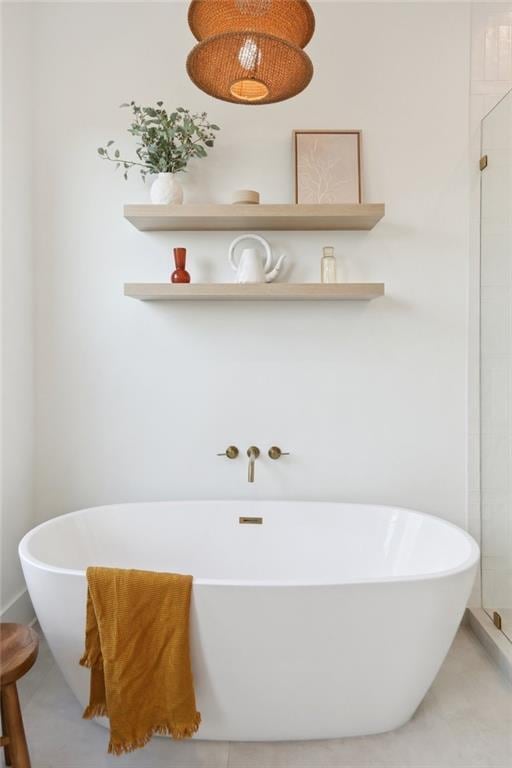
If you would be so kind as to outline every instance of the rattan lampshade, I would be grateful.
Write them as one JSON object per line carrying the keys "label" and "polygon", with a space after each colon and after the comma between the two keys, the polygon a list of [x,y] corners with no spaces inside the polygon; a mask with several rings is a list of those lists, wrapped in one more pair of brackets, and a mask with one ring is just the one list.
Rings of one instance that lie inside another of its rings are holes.
{"label": "rattan lampshade", "polygon": [[314,14],[307,0],[192,0],[188,14],[190,28],[199,42],[188,56],[187,71],[193,82],[206,93],[220,99],[241,104],[263,104],[281,101],[296,95],[306,88],[312,78],[313,68],[311,61],[302,49],[311,39],[315,26]]}
{"label": "rattan lampshade", "polygon": [[282,101],[298,94],[309,84],[313,73],[313,66],[308,56],[299,47],[273,35],[250,32],[228,32],[210,37],[196,45],[189,55],[187,61],[187,71],[192,81],[202,90],[214,97],[239,104],[262,104]]}
{"label": "rattan lampshade", "polygon": [[188,19],[191,30],[198,41],[226,32],[250,31],[273,35],[301,48],[305,47],[312,37],[315,26],[315,18],[309,3],[304,0],[192,0],[189,8]]}

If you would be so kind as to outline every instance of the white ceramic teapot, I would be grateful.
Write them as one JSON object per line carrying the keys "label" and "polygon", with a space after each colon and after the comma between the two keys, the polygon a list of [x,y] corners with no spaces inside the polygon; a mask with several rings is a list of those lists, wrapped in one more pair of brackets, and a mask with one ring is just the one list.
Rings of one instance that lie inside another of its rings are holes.
{"label": "white ceramic teapot", "polygon": [[[245,234],[236,238],[231,244],[229,251],[228,258],[232,267],[237,274],[237,283],[251,283],[270,282],[275,279],[279,272],[282,264],[285,258],[285,254],[281,255],[273,269],[271,269],[273,257],[269,243],[263,237],[253,234]],[[255,240],[264,246],[266,256],[264,264],[261,253],[258,248],[243,248],[238,265],[235,260],[235,247],[244,239],[250,239]]]}

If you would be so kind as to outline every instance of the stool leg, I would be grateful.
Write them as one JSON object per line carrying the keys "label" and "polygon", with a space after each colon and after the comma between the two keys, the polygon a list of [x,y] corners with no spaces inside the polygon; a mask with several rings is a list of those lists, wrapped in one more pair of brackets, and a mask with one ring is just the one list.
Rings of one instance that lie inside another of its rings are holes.
{"label": "stool leg", "polygon": [[3,687],[2,692],[2,697],[5,719],[10,742],[9,747],[13,768],[30,768],[30,759],[24,731],[22,716],[20,708],[16,684],[12,683]]}
{"label": "stool leg", "polygon": [[[5,718],[4,714],[3,693],[3,688],[0,694],[0,704],[1,720],[2,736],[8,736]],[[11,766],[11,760],[9,748],[6,744],[4,747],[4,756],[6,766]]]}

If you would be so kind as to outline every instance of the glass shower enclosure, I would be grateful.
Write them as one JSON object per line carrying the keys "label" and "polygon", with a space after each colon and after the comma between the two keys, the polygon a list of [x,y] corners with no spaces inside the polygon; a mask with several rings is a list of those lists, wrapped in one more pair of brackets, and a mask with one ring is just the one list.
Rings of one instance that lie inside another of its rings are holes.
{"label": "glass shower enclosure", "polygon": [[481,184],[480,319],[480,374],[481,494],[482,606],[497,626],[512,641],[512,90],[494,108],[482,121]]}

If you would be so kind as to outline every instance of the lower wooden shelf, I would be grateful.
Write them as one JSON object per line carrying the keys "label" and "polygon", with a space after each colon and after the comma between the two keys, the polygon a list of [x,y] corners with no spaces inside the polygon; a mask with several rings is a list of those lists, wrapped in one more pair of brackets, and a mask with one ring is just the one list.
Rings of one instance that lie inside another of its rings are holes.
{"label": "lower wooden shelf", "polygon": [[339,283],[333,284],[311,283],[300,284],[284,283],[252,284],[214,284],[126,283],[123,290],[126,296],[142,300],[197,301],[261,301],[274,300],[353,301],[365,301],[374,299],[384,295],[384,283]]}

